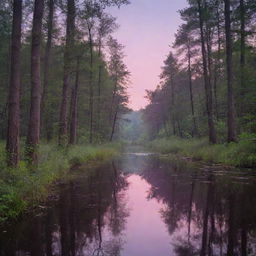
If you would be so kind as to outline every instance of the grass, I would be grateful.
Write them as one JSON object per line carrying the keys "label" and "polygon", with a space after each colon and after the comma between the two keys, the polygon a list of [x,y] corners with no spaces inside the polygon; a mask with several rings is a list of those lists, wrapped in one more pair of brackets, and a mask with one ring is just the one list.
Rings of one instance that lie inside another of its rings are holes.
{"label": "grass", "polygon": [[71,167],[84,164],[96,164],[107,160],[117,155],[120,150],[121,145],[115,144],[109,144],[98,146],[81,146],[83,145],[69,147],[68,149],[60,149],[58,146],[49,144],[39,146],[39,161],[38,165],[34,170],[28,169],[26,162],[22,160],[18,168],[8,168],[5,164],[5,156],[4,143],[0,141],[0,223],[2,223],[9,219],[14,219],[21,215],[25,210],[39,204],[43,200],[49,195],[49,186],[59,179],[64,179],[71,175],[69,171]]}
{"label": "grass", "polygon": [[211,145],[209,144],[207,139],[182,139],[175,137],[171,137],[167,139],[158,139],[153,141],[149,143],[148,147],[152,150],[154,150],[163,154],[178,154],[196,159],[214,163],[220,163],[240,167],[256,167],[256,150],[255,135],[245,136],[247,135],[242,135],[237,143],[231,143]]}

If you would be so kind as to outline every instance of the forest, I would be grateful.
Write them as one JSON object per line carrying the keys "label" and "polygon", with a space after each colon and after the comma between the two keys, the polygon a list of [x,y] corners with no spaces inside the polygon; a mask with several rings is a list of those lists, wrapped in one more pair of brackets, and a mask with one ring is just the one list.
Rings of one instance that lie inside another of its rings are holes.
{"label": "forest", "polygon": [[149,102],[148,106],[140,113],[147,129],[145,138],[155,141],[150,146],[164,153],[174,153],[178,151],[197,158],[236,165],[255,166],[256,162],[256,85],[256,71],[255,67],[256,59],[256,3],[252,0],[235,0],[213,1],[189,0],[187,8],[180,10],[180,16],[183,21],[175,35],[175,41],[163,64],[160,76],[161,81],[155,90],[148,90],[146,96]]}
{"label": "forest", "polygon": [[115,32],[120,29],[116,18],[109,13],[110,8],[124,8],[132,3],[127,0],[0,0],[0,223],[17,217],[27,209],[37,205],[48,197],[51,186],[66,179],[75,168],[83,166],[93,171],[92,165],[102,163],[120,155],[131,146],[140,146],[140,150],[156,152],[169,156],[174,154],[185,158],[229,166],[255,168],[256,163],[256,0],[188,0],[186,8],[178,10],[182,23],[176,32],[174,42],[162,66],[158,84],[154,90],[149,89],[145,93],[148,103],[145,107],[137,111],[132,110],[128,91],[132,75],[126,63],[125,46],[115,38]]}
{"label": "forest", "polygon": [[119,145],[110,144],[115,139],[122,115],[129,112],[127,89],[130,73],[124,61],[124,46],[117,41],[111,34],[119,27],[114,17],[107,12],[109,7],[118,8],[129,3],[125,0],[76,1],[72,0],[65,1],[59,0],[13,0],[1,0],[0,5],[0,143],[0,166],[1,170],[0,179],[1,184],[0,199],[0,218],[4,216],[15,215],[24,208],[24,197],[28,197],[28,201],[35,201],[45,194],[46,187],[65,173],[66,169],[73,165],[92,160],[97,161],[116,154]]}
{"label": "forest", "polygon": [[21,158],[20,149],[24,147],[24,157],[32,163],[36,163],[38,159],[38,147],[40,143],[46,143],[52,141],[64,147],[78,143],[96,143],[112,141],[119,121],[119,116],[129,110],[127,106],[128,100],[126,89],[129,77],[129,72],[123,60],[123,47],[111,34],[118,26],[114,17],[107,13],[106,9],[110,6],[118,6],[129,3],[125,1],[55,1],[13,1],[13,6],[10,1],[1,1],[1,29],[1,52],[1,82],[0,86],[1,94],[1,140],[6,140],[7,164],[11,166],[17,166]]}

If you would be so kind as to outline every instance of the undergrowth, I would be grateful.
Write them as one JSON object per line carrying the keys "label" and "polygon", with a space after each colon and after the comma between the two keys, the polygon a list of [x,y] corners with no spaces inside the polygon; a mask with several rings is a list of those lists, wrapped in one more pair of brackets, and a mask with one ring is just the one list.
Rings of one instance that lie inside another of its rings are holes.
{"label": "undergrowth", "polygon": [[58,179],[64,179],[69,175],[69,171],[71,167],[84,164],[93,163],[100,163],[115,156],[120,149],[121,146],[117,144],[109,144],[98,146],[81,146],[83,145],[72,146],[66,149],[62,149],[55,145],[48,144],[40,145],[39,152],[39,164],[33,169],[29,168],[24,160],[21,160],[18,168],[8,168],[5,164],[5,157],[4,142],[0,142],[0,224],[7,220],[16,218],[29,207],[36,205],[41,201],[47,197],[50,185]]}
{"label": "undergrowth", "polygon": [[238,142],[234,143],[230,143],[210,145],[207,139],[181,139],[176,137],[172,137],[163,139],[157,139],[149,143],[148,146],[151,150],[154,150],[163,154],[179,154],[196,159],[210,162],[215,163],[219,163],[241,167],[256,167],[256,135],[243,134],[240,137]]}

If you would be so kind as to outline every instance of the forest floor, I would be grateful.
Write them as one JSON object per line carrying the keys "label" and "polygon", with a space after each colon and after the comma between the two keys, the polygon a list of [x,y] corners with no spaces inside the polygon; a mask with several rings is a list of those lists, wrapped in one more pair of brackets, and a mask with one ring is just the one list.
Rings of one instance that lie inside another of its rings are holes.
{"label": "forest floor", "polygon": [[234,143],[224,143],[220,144],[210,145],[206,138],[202,139],[197,138],[193,139],[184,139],[173,137],[157,139],[148,143],[148,147],[149,149],[162,154],[176,154],[192,158],[196,160],[202,160],[211,163],[218,163],[232,166],[241,167],[256,168],[256,138],[251,136],[250,138],[241,138],[238,142]]}
{"label": "forest floor", "polygon": [[5,164],[5,147],[3,141],[0,145],[0,224],[10,219],[12,220],[17,218],[25,211],[36,206],[48,197],[51,189],[51,185],[58,181],[68,179],[74,170],[73,166],[79,166],[84,164],[89,165],[95,165],[111,159],[121,151],[121,144],[107,144],[96,146],[86,146],[82,145],[72,146],[65,149],[60,149],[57,145],[49,144],[40,145],[39,152],[39,164],[33,169],[29,168],[24,160],[21,160],[18,168],[14,169],[8,168]]}

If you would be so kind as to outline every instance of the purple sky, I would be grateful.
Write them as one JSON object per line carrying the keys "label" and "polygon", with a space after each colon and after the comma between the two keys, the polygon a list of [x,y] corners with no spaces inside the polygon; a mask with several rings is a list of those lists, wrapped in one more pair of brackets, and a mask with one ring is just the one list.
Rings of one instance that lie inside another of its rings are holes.
{"label": "purple sky", "polygon": [[131,73],[131,83],[128,90],[130,97],[130,107],[137,110],[143,107],[147,104],[147,100],[144,98],[146,89],[155,89],[159,81],[159,75],[161,71],[161,67],[165,58],[169,51],[174,39],[174,35],[182,21],[179,16],[178,10],[187,7],[186,0],[130,0],[131,4],[127,6],[122,6],[121,9],[111,9],[110,11],[113,16],[117,17],[117,23],[121,26],[114,35],[125,47],[125,52],[126,56],[125,61]]}

